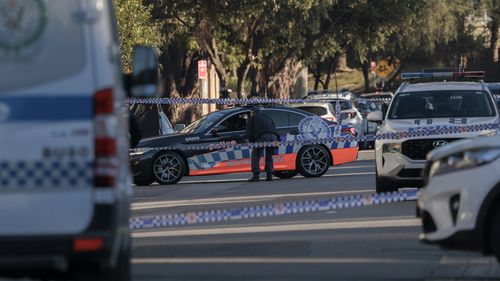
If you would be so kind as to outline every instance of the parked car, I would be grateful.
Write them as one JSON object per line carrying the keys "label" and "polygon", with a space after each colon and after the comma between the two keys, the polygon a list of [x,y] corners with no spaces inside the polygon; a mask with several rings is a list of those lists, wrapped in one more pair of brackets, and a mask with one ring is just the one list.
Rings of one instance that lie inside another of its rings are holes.
{"label": "parked car", "polygon": [[129,229],[130,202],[132,193],[130,171],[127,163],[129,148],[128,115],[122,111],[128,92],[133,93],[134,97],[148,96],[144,90],[157,88],[158,76],[155,49],[144,47],[134,48],[132,81],[125,90],[124,79],[121,73],[120,56],[111,1],[93,2],[93,7],[77,0],[52,0],[48,1],[18,1],[2,2],[2,20],[16,18],[15,24],[2,24],[0,40],[2,61],[0,65],[0,183],[0,276],[48,280],[63,279],[122,281],[130,280],[131,239]]}
{"label": "parked car", "polygon": [[[384,118],[382,112],[373,112],[368,115],[368,121],[384,121],[379,133],[394,133],[420,130],[424,128],[431,130],[467,125],[499,123],[499,115],[492,96],[483,82],[464,82],[442,81],[411,84],[403,83],[396,93]],[[408,137],[401,139],[384,139],[376,140],[375,145],[376,171],[376,192],[394,191],[401,187],[422,187],[422,171],[426,163],[425,158],[428,152],[435,148],[466,138],[470,138],[480,135],[495,135],[497,130],[484,130],[484,131],[453,133],[427,136],[423,134],[420,136]],[[442,73],[438,73],[438,77],[449,79],[465,73],[461,72],[445,78]],[[432,76],[432,73],[422,73],[424,77]],[[412,76],[419,77],[418,73]]]}
{"label": "parked car", "polygon": [[289,104],[288,106],[300,109],[301,110],[317,115],[326,120],[333,122],[337,122],[337,119],[335,115],[335,110],[332,104],[328,102],[323,102],[325,103],[309,103],[299,104],[301,103]]}
{"label": "parked car", "polygon": [[[139,143],[138,148],[129,155],[135,184],[143,186],[156,182],[163,184],[175,184],[185,176],[211,175],[242,172],[250,172],[250,148],[242,147],[218,148],[222,144],[247,144],[248,140],[246,136],[246,123],[251,111],[251,107],[237,107],[211,113],[195,121],[177,134],[144,139]],[[280,145],[275,149],[274,162],[274,175],[280,178],[290,178],[299,173],[305,177],[319,177],[326,173],[331,165],[338,165],[356,160],[359,145],[354,141],[343,142],[328,142],[323,144],[313,145],[306,144]],[[294,108],[278,106],[270,106],[261,108],[262,113],[267,114],[272,118],[277,128],[281,141],[302,141],[311,138],[310,131],[314,138],[330,138],[334,129],[341,135],[352,136],[356,133],[353,128],[326,121],[313,114]]]}
{"label": "parked car", "polygon": [[418,201],[419,215],[422,219],[423,229],[420,239],[427,243],[438,244],[445,248],[479,251],[486,255],[494,255],[500,263],[500,137],[482,137],[454,142],[444,147],[432,151],[427,157],[428,161],[424,173],[424,181],[427,185],[422,190]]}
{"label": "parked car", "polygon": [[[322,102],[326,101],[332,104],[335,111],[337,104],[339,105],[340,109],[340,114],[341,124],[347,125],[351,126],[355,128],[359,136],[363,136],[369,133],[368,123],[363,117],[359,110],[357,105],[356,98],[351,92],[345,90],[340,92],[333,92],[313,94],[308,95],[306,99],[309,100],[317,100]],[[360,149],[365,149],[367,146],[367,142],[360,142],[359,145]]]}

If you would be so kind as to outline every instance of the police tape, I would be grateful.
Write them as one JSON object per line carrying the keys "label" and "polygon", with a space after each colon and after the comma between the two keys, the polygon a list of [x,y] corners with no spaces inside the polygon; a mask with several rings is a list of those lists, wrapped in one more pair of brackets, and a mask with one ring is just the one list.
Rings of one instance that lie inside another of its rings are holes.
{"label": "police tape", "polygon": [[[242,98],[232,99],[228,98],[224,99],[194,98],[132,98],[127,101],[129,105],[138,104],[163,104],[167,105],[190,104],[197,104],[195,105],[204,104],[229,105],[259,105],[263,104],[276,105],[300,104],[337,101],[338,103],[342,100],[347,100],[349,99],[323,98],[301,99],[279,98],[281,99],[261,98]],[[355,100],[362,102],[389,102],[392,100],[388,98],[372,98],[368,99],[360,98]]]}
{"label": "police tape", "polygon": [[[409,138],[444,135],[467,133],[475,132],[488,131],[487,134],[497,134],[500,127],[500,123],[488,123],[486,124],[481,124],[457,126],[435,126],[415,128],[411,128],[393,133],[379,133],[375,135],[371,135],[355,136],[346,134],[337,136],[321,138],[310,138],[299,136],[293,140],[289,140],[269,142],[246,143],[228,142],[224,142],[213,144],[189,144],[190,139],[181,145],[176,145],[160,147],[142,147],[129,150],[131,155],[144,153],[151,150],[157,151],[162,150],[217,150],[229,148],[246,148],[244,149],[271,147],[301,145],[318,145],[328,143],[370,142],[377,140],[396,140]],[[193,140],[195,143],[197,140]]]}
{"label": "police tape", "polygon": [[315,199],[300,201],[285,202],[270,204],[214,210],[189,212],[149,216],[134,217],[129,220],[131,230],[162,228],[209,223],[233,221],[258,218],[284,216],[298,214],[317,212],[329,211],[348,208],[362,207],[417,200],[419,194],[419,190],[410,190],[406,191],[399,191],[384,193],[378,193],[353,195],[322,199]]}
{"label": "police tape", "polygon": [[[137,104],[163,104],[167,105],[190,104],[198,104],[196,105],[205,104],[228,105],[259,105],[263,104],[276,105],[300,104],[337,101],[337,105],[340,100],[349,100],[344,98],[323,98],[315,97],[317,98],[301,99],[281,98],[277,99],[265,98],[239,98],[233,99],[229,98],[221,99],[197,98],[131,98],[126,102],[130,105]],[[393,99],[389,98],[355,98],[352,100],[362,103],[370,102],[379,103],[388,103]],[[495,100],[500,100],[500,95],[494,95]]]}

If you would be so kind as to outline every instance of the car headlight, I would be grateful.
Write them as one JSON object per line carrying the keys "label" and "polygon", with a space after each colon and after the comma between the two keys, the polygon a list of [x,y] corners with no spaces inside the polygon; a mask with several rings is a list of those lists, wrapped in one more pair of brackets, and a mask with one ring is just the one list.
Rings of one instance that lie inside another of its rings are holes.
{"label": "car headlight", "polygon": [[495,160],[500,156],[500,148],[487,149],[467,151],[457,154],[446,157],[435,162],[431,164],[430,171],[430,177],[437,175],[446,173],[450,172],[459,171],[464,169],[471,168],[481,165],[486,164]]}
{"label": "car headlight", "polygon": [[494,136],[498,135],[498,130],[491,130],[493,131],[489,131],[481,134],[480,136]]}
{"label": "car headlight", "polygon": [[150,148],[135,148],[137,149],[132,149],[130,152],[130,154],[131,156],[136,155],[140,155],[144,154],[152,149]]}
{"label": "car headlight", "polygon": [[384,144],[383,147],[382,152],[385,153],[401,153],[402,151],[402,143],[386,143],[388,144]]}

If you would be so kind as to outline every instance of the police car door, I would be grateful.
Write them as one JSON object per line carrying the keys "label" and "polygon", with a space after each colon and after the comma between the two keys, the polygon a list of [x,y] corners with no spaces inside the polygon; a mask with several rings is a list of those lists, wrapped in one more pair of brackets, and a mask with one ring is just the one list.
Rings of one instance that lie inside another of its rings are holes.
{"label": "police car door", "polygon": [[0,215],[0,236],[68,234],[82,231],[90,222],[93,211],[92,197],[94,140],[93,133],[93,99],[95,91],[93,80],[88,28],[79,16],[81,11],[80,0],[60,0],[40,1],[0,1],[0,18],[7,17],[13,24],[4,25],[0,32]]}

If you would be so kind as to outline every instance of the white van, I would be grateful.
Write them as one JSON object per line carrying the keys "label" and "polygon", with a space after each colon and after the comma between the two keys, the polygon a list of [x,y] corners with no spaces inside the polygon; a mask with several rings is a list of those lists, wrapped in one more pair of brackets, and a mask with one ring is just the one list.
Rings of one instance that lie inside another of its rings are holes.
{"label": "white van", "polygon": [[[0,67],[0,276],[62,278],[93,280],[130,280],[130,266],[129,203],[131,196],[131,180],[128,164],[128,113],[124,106],[126,96],[123,85],[117,40],[111,1],[101,0],[84,1],[80,0],[19,0],[15,1],[0,1]],[[143,48],[141,57],[135,59],[135,65],[149,58]]]}

